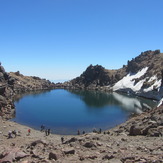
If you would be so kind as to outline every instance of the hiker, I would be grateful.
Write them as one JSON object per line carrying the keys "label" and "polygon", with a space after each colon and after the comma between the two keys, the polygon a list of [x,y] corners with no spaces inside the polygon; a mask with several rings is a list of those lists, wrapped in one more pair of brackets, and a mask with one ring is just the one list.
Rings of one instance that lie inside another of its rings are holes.
{"label": "hiker", "polygon": [[52,130],[48,129],[47,134],[50,135],[50,131]]}
{"label": "hiker", "polygon": [[45,130],[45,135],[48,136],[48,129]]}
{"label": "hiker", "polygon": [[101,135],[102,130],[100,127],[99,132]]}
{"label": "hiker", "polygon": [[12,133],[15,137],[16,139],[17,134],[16,130],[13,130]]}
{"label": "hiker", "polygon": [[8,133],[8,139],[11,138],[12,138],[12,132],[10,130]]}
{"label": "hiker", "polygon": [[83,131],[83,134],[85,134],[85,131]]}
{"label": "hiker", "polygon": [[64,139],[64,137],[61,137],[61,141],[63,145]]}
{"label": "hiker", "polygon": [[79,129],[77,134],[80,135],[80,132]]}
{"label": "hiker", "polygon": [[28,135],[30,135],[31,131],[32,130],[28,129]]}
{"label": "hiker", "polygon": [[45,128],[45,126],[43,125],[41,125],[41,130],[42,132]]}

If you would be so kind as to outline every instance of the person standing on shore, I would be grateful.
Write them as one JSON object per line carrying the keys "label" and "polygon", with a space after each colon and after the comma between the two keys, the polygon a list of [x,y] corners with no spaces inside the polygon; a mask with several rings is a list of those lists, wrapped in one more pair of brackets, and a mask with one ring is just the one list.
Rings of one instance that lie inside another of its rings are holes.
{"label": "person standing on shore", "polygon": [[12,132],[10,130],[8,133],[8,139],[12,138]]}
{"label": "person standing on shore", "polygon": [[41,125],[41,131],[44,131],[45,127],[44,125]]}
{"label": "person standing on shore", "polygon": [[45,135],[48,136],[48,129],[45,130]]}
{"label": "person standing on shore", "polygon": [[63,145],[64,139],[64,137],[61,137],[61,141]]}
{"label": "person standing on shore", "polygon": [[31,131],[32,130],[28,129],[28,137],[30,135]]}
{"label": "person standing on shore", "polygon": [[47,132],[49,132],[46,134],[50,135],[51,130],[49,128]]}

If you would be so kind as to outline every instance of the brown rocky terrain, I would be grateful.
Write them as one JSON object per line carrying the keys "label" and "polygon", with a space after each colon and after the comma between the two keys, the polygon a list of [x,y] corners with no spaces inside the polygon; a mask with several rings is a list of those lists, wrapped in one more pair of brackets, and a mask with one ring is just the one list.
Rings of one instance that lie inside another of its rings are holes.
{"label": "brown rocky terrain", "polygon": [[9,73],[7,73],[3,67],[3,66],[0,65],[0,116],[4,117],[2,118],[10,119],[13,115],[15,111],[14,100],[13,102],[14,95],[16,95],[20,93],[23,93],[31,91],[40,90],[44,90],[53,89],[55,88],[55,84],[50,82],[49,80],[38,78],[40,77],[25,76],[21,74],[20,73],[19,71],[14,73],[13,72]]}
{"label": "brown rocky terrain", "polygon": [[22,93],[30,91],[40,90],[44,90],[51,89],[55,87],[55,84],[50,82],[49,80],[38,78],[40,77],[30,76],[25,76],[21,74],[20,74],[19,70],[18,72],[10,72],[9,75],[11,79],[12,81],[13,79],[12,87],[14,92],[17,93]]}
{"label": "brown rocky terrain", "polygon": [[[108,131],[93,133],[88,133],[81,135],[75,136],[71,136],[53,135],[45,136],[46,133],[32,129],[30,135],[28,135],[28,127],[22,126],[13,122],[5,121],[0,120],[0,139],[1,143],[0,150],[0,163],[10,163],[14,162],[23,163],[40,163],[38,162],[46,163],[50,163],[55,162],[59,163],[80,162],[89,163],[93,162],[98,163],[138,163],[163,163],[163,115],[162,117],[163,110],[163,106],[142,114],[138,116],[132,118],[125,123],[120,125],[115,128]],[[7,139],[9,130],[16,130],[18,134],[12,138]],[[61,141],[61,137],[65,137],[63,143]]]}

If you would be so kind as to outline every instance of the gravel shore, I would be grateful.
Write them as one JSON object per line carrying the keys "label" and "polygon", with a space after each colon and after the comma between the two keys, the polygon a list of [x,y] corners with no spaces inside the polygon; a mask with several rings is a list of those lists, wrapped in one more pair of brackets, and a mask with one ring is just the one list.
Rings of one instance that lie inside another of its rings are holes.
{"label": "gravel shore", "polygon": [[[45,133],[11,121],[4,121],[0,118],[0,163],[10,163],[14,162],[23,163],[38,163],[36,162],[49,163],[53,162],[62,163],[76,163],[81,162],[92,163],[132,163],[136,162],[143,163],[163,163],[163,119],[163,106],[150,111],[131,118],[126,122],[108,131],[104,131],[100,133],[88,133],[81,135],[67,135],[67,136],[51,134],[46,137]],[[17,136],[12,138],[8,138],[8,132],[14,130],[18,132]],[[30,128],[30,134],[27,132]],[[63,142],[60,140],[63,136]]]}

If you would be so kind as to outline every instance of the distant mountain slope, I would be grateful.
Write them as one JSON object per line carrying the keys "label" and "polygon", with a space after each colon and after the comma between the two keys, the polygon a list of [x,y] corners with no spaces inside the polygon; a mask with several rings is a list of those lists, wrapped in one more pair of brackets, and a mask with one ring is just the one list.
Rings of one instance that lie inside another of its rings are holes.
{"label": "distant mountain slope", "polygon": [[14,92],[25,92],[29,91],[38,90],[50,89],[55,87],[55,84],[49,81],[49,80],[38,78],[40,77],[30,76],[25,76],[21,74],[20,74],[19,70],[18,72],[10,72],[9,75],[10,77],[13,81],[12,85]]}
{"label": "distant mountain slope", "polygon": [[163,84],[163,53],[160,53],[160,50],[157,50],[153,51],[149,50],[149,51],[142,52],[140,55],[130,61],[128,61],[127,65],[124,65],[123,68],[116,70],[108,70],[103,67],[99,65],[94,66],[90,65],[80,76],[72,80],[68,83],[64,83],[66,84],[70,87],[80,89],[112,89],[115,91],[121,91],[126,92],[135,93],[142,96],[148,97],[149,93],[150,95],[149,97],[153,98],[160,99],[159,93],[160,95],[160,92],[162,97],[162,91],[161,87]]}

